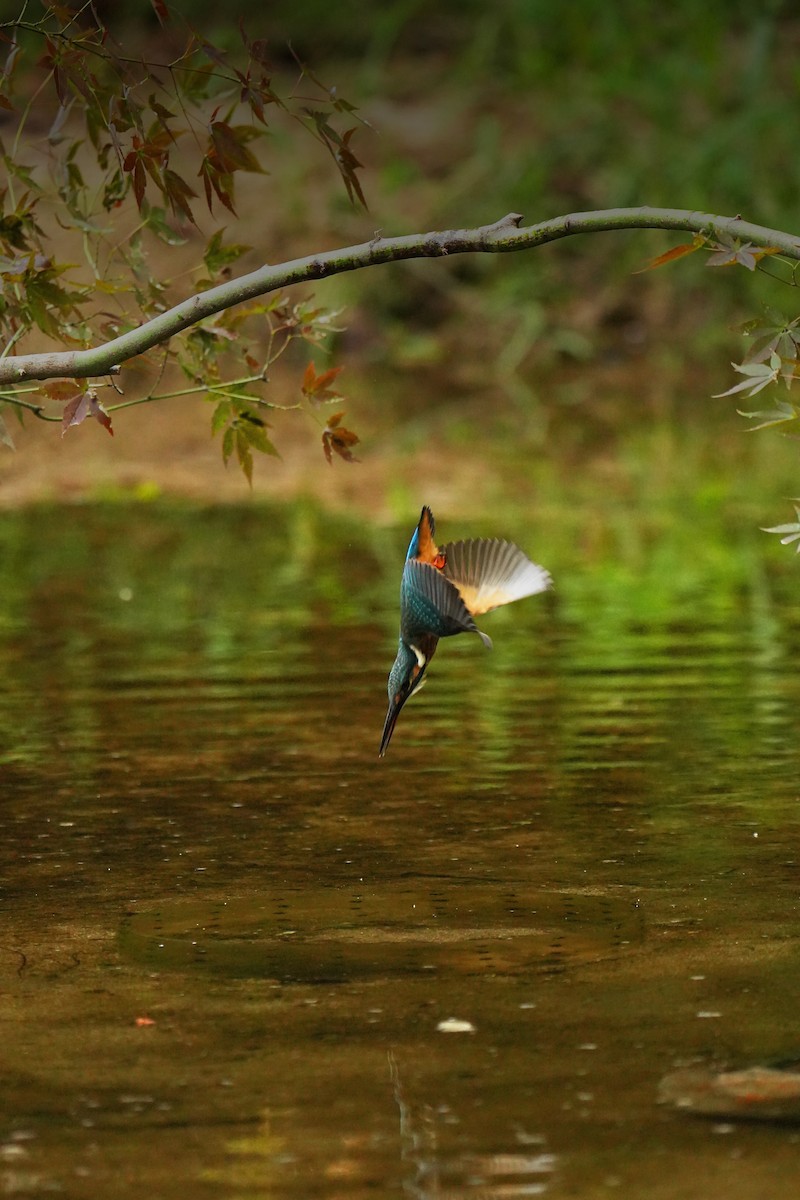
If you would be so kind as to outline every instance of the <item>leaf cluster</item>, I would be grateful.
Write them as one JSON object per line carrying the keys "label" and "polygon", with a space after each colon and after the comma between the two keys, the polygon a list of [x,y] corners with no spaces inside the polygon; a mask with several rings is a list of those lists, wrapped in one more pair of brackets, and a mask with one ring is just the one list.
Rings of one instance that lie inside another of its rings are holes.
{"label": "leaf cluster", "polygon": [[[743,335],[752,339],[751,348],[741,363],[732,363],[733,370],[744,378],[726,390],[715,394],[714,399],[738,395],[751,399],[772,385],[783,384],[788,392],[800,374],[800,317],[790,319],[768,312],[765,317],[747,322],[742,329]],[[691,242],[678,245],[653,259],[643,270],[649,270],[668,264],[702,249],[709,251],[706,264],[711,267],[743,266],[750,271],[761,269],[762,260],[776,257],[788,268],[784,281],[795,287],[797,265],[782,258],[778,247],[755,247],[751,243],[734,240],[718,241],[698,233]],[[785,398],[775,399],[772,407],[738,412],[752,422],[750,432],[780,425],[784,433],[800,419],[800,403]],[[796,509],[798,521],[768,528],[764,531],[781,535],[782,545],[798,541],[797,549],[800,553],[800,509]]]}
{"label": "leaf cluster", "polygon": [[[352,203],[365,205],[352,143],[360,119],[343,130],[338,121],[355,117],[355,108],[298,62],[298,80],[288,93],[275,82],[267,41],[251,38],[241,25],[239,53],[225,51],[171,13],[164,0],[152,0],[169,52],[158,62],[124,53],[93,5],[50,4],[34,19],[25,5],[16,19],[0,23],[0,107],[6,116],[0,150],[7,181],[0,191],[0,356],[40,349],[42,336],[60,346],[83,347],[119,335],[164,311],[186,292],[163,267],[170,253],[200,234],[207,239],[188,295],[224,281],[250,247],[229,239],[219,217],[235,220],[237,183],[243,174],[268,175],[269,132],[276,120],[318,141],[333,161]],[[295,336],[319,345],[335,325],[320,307],[287,306],[280,299],[271,305],[250,306],[198,327],[144,357],[125,378],[127,398],[107,411],[169,395],[205,394],[215,401],[212,431],[221,433],[225,461],[234,454],[250,480],[254,453],[276,454],[258,410],[265,403],[268,367]],[[0,394],[0,402],[70,426],[106,414],[91,389],[67,381],[61,389],[34,389],[44,400],[67,406],[59,416],[11,391]],[[193,383],[191,388],[158,393],[159,382],[173,364]],[[241,380],[241,361],[248,363],[247,383]],[[224,380],[233,362],[235,378]]]}

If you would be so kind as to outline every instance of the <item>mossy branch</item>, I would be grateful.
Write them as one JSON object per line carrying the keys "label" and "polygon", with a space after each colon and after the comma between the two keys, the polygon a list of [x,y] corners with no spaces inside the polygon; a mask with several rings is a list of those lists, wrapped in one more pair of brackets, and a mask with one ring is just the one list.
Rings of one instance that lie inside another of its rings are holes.
{"label": "mossy branch", "polygon": [[300,283],[395,261],[472,253],[503,253],[530,249],[576,234],[640,228],[679,230],[705,235],[716,242],[748,244],[761,249],[774,248],[790,259],[800,260],[800,238],[742,220],[689,210],[638,207],[569,214],[523,228],[520,214],[510,214],[492,224],[474,229],[451,230],[389,238],[376,235],[371,241],[290,261],[276,266],[266,265],[237,279],[231,280],[187,299],[131,331],[101,345],[87,349],[12,356],[0,360],[0,385],[61,377],[88,378],[118,373],[123,363],[147,351],[214,314],[251,299]]}

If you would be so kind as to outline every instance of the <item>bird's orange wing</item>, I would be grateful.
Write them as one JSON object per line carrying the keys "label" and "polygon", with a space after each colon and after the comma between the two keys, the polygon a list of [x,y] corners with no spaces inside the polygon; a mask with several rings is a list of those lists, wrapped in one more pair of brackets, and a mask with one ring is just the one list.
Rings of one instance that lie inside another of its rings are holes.
{"label": "bird's orange wing", "polygon": [[532,562],[522,550],[512,543],[496,539],[472,539],[446,544],[441,551],[445,558],[444,574],[457,588],[469,612],[473,615],[478,615],[514,601],[547,590],[552,584],[552,579],[544,568]]}

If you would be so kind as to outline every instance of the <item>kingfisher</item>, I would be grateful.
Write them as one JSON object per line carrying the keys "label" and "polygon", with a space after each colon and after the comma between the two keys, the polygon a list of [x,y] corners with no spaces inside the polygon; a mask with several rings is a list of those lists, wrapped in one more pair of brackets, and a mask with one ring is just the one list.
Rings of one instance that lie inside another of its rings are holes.
{"label": "kingfisher", "polygon": [[425,684],[427,668],[441,638],[468,632],[477,634],[488,649],[492,646],[490,638],[477,627],[473,618],[505,604],[546,590],[553,584],[549,571],[535,563],[515,544],[500,539],[471,539],[438,546],[435,541],[435,522],[430,507],[424,506],[409,545],[402,577],[400,597],[401,609],[398,652],[388,679],[389,706],[380,743],[379,757],[384,757],[400,712],[407,700]]}

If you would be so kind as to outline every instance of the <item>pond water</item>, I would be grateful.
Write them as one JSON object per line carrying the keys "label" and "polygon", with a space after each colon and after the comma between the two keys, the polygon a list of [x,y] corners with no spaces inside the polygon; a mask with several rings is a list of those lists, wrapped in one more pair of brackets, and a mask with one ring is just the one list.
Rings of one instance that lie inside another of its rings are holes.
{"label": "pond water", "polygon": [[184,509],[141,504],[30,511],[0,517],[0,1033],[0,1189],[4,1194],[126,1197],[597,1196],[795,1198],[800,1180],[800,1122],[796,1098],[778,1110],[711,1103],[699,1117],[674,1078],[800,1061],[800,784],[798,744],[800,617],[794,561],[748,530],[616,541],[602,562],[569,531],[531,538],[524,526],[465,530],[441,513],[447,538],[494,532],[513,536],[554,572],[556,589],[487,617],[494,652],[465,637],[441,645],[425,692],[405,708],[385,760],[376,757],[396,640],[398,579],[410,528],[378,531],[301,504],[292,508]]}

